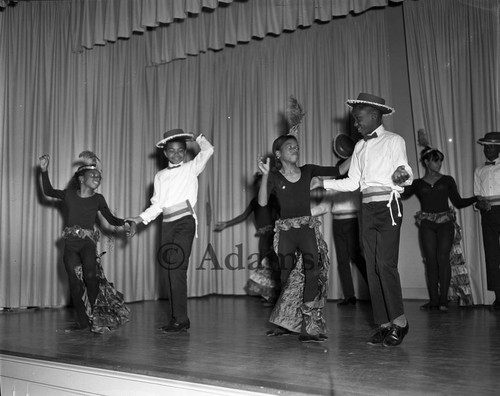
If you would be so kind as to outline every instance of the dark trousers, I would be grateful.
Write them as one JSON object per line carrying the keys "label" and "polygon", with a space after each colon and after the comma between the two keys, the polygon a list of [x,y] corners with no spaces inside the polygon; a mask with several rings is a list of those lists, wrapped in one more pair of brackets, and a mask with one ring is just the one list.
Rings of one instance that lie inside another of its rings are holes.
{"label": "dark trousers", "polygon": [[354,263],[357,267],[364,280],[368,282],[367,278],[366,263],[362,253],[360,240],[359,225],[358,218],[350,218],[346,219],[333,219],[333,235],[335,247],[338,266],[338,271],[342,289],[344,294],[344,298],[355,297],[355,292],[353,283],[350,262]]}
{"label": "dark trousers", "polygon": [[[361,221],[363,249],[367,267],[367,274],[375,324],[387,323],[404,314],[404,310],[398,265],[399,246],[402,217],[397,216],[398,211],[396,201],[392,201],[392,211],[396,225],[392,225],[390,212],[386,202],[377,202],[363,203]],[[400,201],[400,206],[402,214],[402,206]]]}
{"label": "dark trousers", "polygon": [[274,232],[270,231],[259,236],[258,244],[259,256],[259,265],[265,257],[268,259],[269,267],[271,271],[271,276],[272,280],[276,283],[278,289],[280,288],[281,280],[280,273],[280,269],[277,256],[274,250],[273,242],[274,238]]}
{"label": "dark trousers", "polygon": [[452,221],[444,223],[437,223],[426,220],[423,220],[419,228],[419,232],[422,250],[424,255],[427,283],[431,306],[448,305],[448,290],[450,285],[451,275],[450,254],[453,243],[454,235],[454,225]]}
{"label": "dark trousers", "polygon": [[304,227],[301,228],[291,228],[290,230],[280,231],[278,251],[278,257],[281,270],[281,284],[284,286],[292,269],[296,264],[295,252],[298,250],[302,253],[305,277],[303,302],[309,302],[314,300],[318,293],[319,277],[319,255],[315,232],[314,228]]}
{"label": "dark trousers", "polygon": [[[63,261],[68,278],[72,302],[77,314],[77,322],[81,328],[85,328],[89,326],[89,321],[82,298],[86,287],[89,301],[92,307],[94,304],[99,291],[99,285],[97,275],[96,244],[88,238],[83,239],[77,238],[67,238],[64,243]],[[82,267],[83,283],[77,275],[78,267]]]}
{"label": "dark trousers", "polygon": [[500,206],[492,206],[490,211],[481,211],[481,221],[483,237],[483,242],[485,255],[487,276],[487,290],[500,292],[500,244],[499,240],[500,236]]}
{"label": "dark trousers", "polygon": [[195,219],[191,216],[186,216],[174,221],[162,223],[162,231],[161,238],[162,244],[158,258],[162,267],[166,270],[167,296],[169,301],[167,314],[170,321],[174,321],[180,323],[188,320],[187,307],[187,272],[193,241],[196,229]]}

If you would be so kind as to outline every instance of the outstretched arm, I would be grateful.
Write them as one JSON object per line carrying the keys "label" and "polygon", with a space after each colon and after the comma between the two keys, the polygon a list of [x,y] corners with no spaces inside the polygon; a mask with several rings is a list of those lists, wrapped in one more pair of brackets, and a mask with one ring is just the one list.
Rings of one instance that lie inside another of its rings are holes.
{"label": "outstretched arm", "polygon": [[216,225],[214,229],[215,232],[219,232],[226,228],[242,222],[247,219],[254,209],[253,208],[252,203],[250,203],[242,214],[232,219],[227,221],[223,221],[216,223]]}

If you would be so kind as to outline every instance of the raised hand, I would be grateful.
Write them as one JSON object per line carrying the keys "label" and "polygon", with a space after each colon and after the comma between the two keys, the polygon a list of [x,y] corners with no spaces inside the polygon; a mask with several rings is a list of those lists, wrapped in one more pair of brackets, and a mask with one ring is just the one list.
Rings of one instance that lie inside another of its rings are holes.
{"label": "raised hand", "polygon": [[45,154],[40,157],[39,158],[39,164],[42,171],[46,171],[48,167],[50,160],[50,156],[47,154]]}
{"label": "raised hand", "polygon": [[263,176],[267,176],[269,174],[270,168],[270,158],[268,157],[265,162],[263,162],[263,158],[264,157],[260,156],[258,158],[258,166],[260,171],[262,172]]}

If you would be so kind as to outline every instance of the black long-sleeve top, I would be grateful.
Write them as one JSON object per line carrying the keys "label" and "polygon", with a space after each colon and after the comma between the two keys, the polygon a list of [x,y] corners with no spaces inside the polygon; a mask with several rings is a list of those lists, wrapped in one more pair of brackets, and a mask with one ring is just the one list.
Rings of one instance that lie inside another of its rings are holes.
{"label": "black long-sleeve top", "polygon": [[477,201],[477,197],[463,198],[459,194],[455,180],[450,176],[444,175],[432,185],[422,179],[415,179],[410,186],[405,186],[405,190],[402,194],[402,198],[407,198],[414,194],[417,196],[421,204],[421,211],[428,213],[437,213],[449,211],[449,200],[458,209],[466,207],[471,205]]}
{"label": "black long-sleeve top", "polygon": [[48,177],[48,172],[41,172],[42,176],[42,184],[45,195],[62,200],[64,204],[66,224],[69,227],[77,225],[85,229],[93,229],[95,223],[97,219],[98,210],[110,224],[114,226],[122,226],[125,224],[124,219],[116,217],[112,214],[107,204],[105,199],[101,194],[97,193],[89,197],[82,198],[77,194],[77,190],[70,188],[63,190],[54,189]]}
{"label": "black long-sleeve top", "polygon": [[311,216],[310,206],[311,202],[310,195],[310,183],[312,178],[316,176],[330,176],[339,177],[339,167],[325,167],[308,164],[300,167],[301,175],[299,180],[293,183],[289,181],[278,171],[273,171],[269,173],[268,182],[268,194],[275,194],[279,203],[280,213],[280,218],[284,219],[305,216]]}

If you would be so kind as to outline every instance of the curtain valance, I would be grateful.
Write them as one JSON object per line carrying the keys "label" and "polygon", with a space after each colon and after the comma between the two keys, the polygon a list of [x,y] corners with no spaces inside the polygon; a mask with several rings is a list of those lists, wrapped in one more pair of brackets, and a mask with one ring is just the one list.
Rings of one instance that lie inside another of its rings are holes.
{"label": "curtain valance", "polygon": [[285,31],[292,31],[300,27],[310,26],[315,22],[326,22],[335,17],[344,16],[350,13],[360,13],[370,8],[387,6],[390,2],[395,3],[404,0],[169,0],[71,0],[71,31],[74,51],[79,51],[110,42],[114,42],[120,38],[130,38],[135,33],[147,33],[147,55],[149,65],[156,65],[210,50],[218,50],[244,42],[248,42],[253,38],[261,38],[269,34],[278,35]]}

